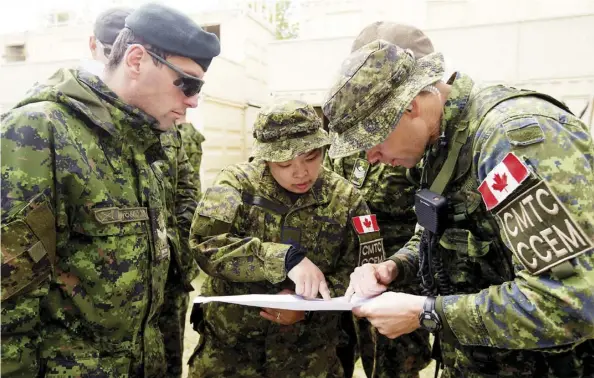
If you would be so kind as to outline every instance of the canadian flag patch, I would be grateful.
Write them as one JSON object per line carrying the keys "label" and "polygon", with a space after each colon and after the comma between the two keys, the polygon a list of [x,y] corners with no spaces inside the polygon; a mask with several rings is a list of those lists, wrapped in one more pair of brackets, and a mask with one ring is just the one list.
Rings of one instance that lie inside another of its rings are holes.
{"label": "canadian flag patch", "polygon": [[504,158],[504,159],[491,170],[481,184],[478,189],[488,210],[490,210],[498,205],[508,197],[513,191],[517,189],[520,185],[529,175],[529,169],[516,155],[510,152]]}
{"label": "canadian flag patch", "polygon": [[353,225],[358,234],[364,234],[372,232],[376,232],[380,230],[376,219],[376,215],[372,214],[371,215],[367,215],[355,217],[352,218]]}

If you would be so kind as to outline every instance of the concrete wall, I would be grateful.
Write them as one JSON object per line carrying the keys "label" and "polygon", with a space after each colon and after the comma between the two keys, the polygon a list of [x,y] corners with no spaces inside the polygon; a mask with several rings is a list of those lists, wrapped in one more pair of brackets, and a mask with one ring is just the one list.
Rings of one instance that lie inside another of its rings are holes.
{"label": "concrete wall", "polygon": [[[443,52],[446,57],[447,69],[464,71],[477,80],[488,83],[502,82],[521,87],[543,91],[567,102],[574,112],[580,112],[594,93],[594,18],[594,1],[584,0],[565,0],[562,7],[558,1],[542,0],[427,0],[424,7],[417,8],[414,12],[424,12],[422,18],[417,14],[408,22],[423,27],[434,43],[436,50]],[[274,96],[285,98],[300,98],[317,105],[322,103],[327,90],[342,62],[349,52],[351,43],[358,32],[365,24],[362,17],[356,20],[345,16],[345,20],[352,20],[351,25],[344,26],[341,34],[335,30],[330,30],[326,35],[319,33],[317,38],[304,38],[297,40],[276,42],[271,45],[269,82]],[[402,22],[402,12],[396,12],[394,3],[369,0],[370,6],[385,9],[380,19]],[[315,30],[323,30],[321,20],[312,19],[310,23]]]}

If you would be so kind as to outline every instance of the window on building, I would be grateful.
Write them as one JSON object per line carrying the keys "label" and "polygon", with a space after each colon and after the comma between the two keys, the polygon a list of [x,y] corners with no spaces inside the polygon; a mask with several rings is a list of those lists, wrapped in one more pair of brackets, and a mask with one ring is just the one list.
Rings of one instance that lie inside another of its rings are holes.
{"label": "window on building", "polygon": [[4,55],[6,62],[18,62],[26,60],[26,53],[24,44],[20,44],[16,45],[6,45]]}
{"label": "window on building", "polygon": [[70,13],[66,11],[60,11],[58,12],[53,12],[47,15],[46,20],[47,26],[51,27],[54,26],[58,26],[65,25],[69,24],[72,18]]}
{"label": "window on building", "polygon": [[201,26],[203,30],[208,31],[206,32],[214,33],[218,38],[220,42],[221,37],[220,34],[220,24],[216,24],[218,25],[207,25]]}

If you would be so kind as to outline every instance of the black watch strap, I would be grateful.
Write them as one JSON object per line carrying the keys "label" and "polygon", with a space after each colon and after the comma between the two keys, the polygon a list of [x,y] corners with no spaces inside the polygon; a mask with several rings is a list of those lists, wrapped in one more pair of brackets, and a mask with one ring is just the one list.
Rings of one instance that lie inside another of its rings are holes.
{"label": "black watch strap", "polygon": [[423,311],[426,312],[431,312],[435,311],[435,306],[436,298],[434,297],[430,297],[430,296],[426,298],[426,299],[423,306]]}
{"label": "black watch strap", "polygon": [[435,307],[436,301],[435,297],[428,297],[425,301],[423,306],[423,310],[419,316],[419,322],[422,328],[430,332],[436,332],[442,329],[442,323],[438,313],[435,311]]}

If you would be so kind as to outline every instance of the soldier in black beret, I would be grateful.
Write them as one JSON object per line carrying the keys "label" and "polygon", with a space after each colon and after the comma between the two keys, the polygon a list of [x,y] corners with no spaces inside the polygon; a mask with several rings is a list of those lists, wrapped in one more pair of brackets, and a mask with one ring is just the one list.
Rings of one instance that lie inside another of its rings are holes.
{"label": "soldier in black beret", "polygon": [[145,5],[130,14],[128,25],[114,41],[107,68],[98,75],[86,69],[61,68],[45,81],[35,85],[17,105],[2,116],[2,162],[12,164],[2,183],[10,188],[2,193],[2,253],[7,252],[6,268],[2,273],[2,354],[0,366],[2,377],[173,377],[168,362],[173,359],[165,347],[164,335],[172,336],[174,329],[161,324],[169,293],[168,283],[175,282],[185,290],[190,290],[191,272],[184,269],[190,253],[183,253],[183,242],[189,243],[189,230],[196,204],[197,190],[186,178],[192,171],[180,145],[166,137],[176,131],[173,123],[190,108],[196,106],[205,71],[219,51],[218,39],[178,12],[160,5]]}
{"label": "soldier in black beret", "polygon": [[89,39],[89,47],[91,51],[93,59],[97,60],[106,64],[112,47],[120,31],[124,28],[126,17],[132,13],[133,9],[126,7],[114,7],[106,10],[99,14],[93,26],[93,34]]}
{"label": "soldier in black beret", "polygon": [[[201,150],[202,135],[190,124],[185,121],[186,109],[197,105],[197,96],[204,82],[203,77],[213,58],[220,53],[220,45],[217,36],[205,31],[187,16],[171,8],[156,4],[143,5],[125,18],[108,64],[106,81],[118,84],[128,82],[128,86],[120,88],[124,93],[129,92],[133,101],[138,101],[137,106],[158,119],[163,130],[172,127],[175,122],[185,138],[182,151],[189,147],[194,156],[196,150]],[[197,159],[189,160],[185,151],[181,156],[176,152],[177,160],[171,162],[169,172],[175,173],[168,177],[171,184],[167,194],[169,208],[168,227],[171,255],[170,268],[166,282],[163,303],[158,322],[163,339],[167,364],[167,378],[181,378],[185,320],[189,302],[189,293],[192,289],[191,283],[200,270],[191,255],[188,244],[191,214],[196,207],[196,203],[189,204],[178,197],[180,191],[184,195],[195,192],[198,196],[200,188],[199,166],[193,167],[194,171],[182,168],[182,164],[189,165]],[[181,134],[172,128],[161,139],[166,136],[175,142],[168,145],[180,145]],[[186,187],[192,184],[191,191]]]}
{"label": "soldier in black beret", "polygon": [[184,14],[167,6],[149,3],[142,6],[131,13],[125,20],[125,27],[120,33],[113,46],[106,70],[105,80],[108,85],[112,84],[126,97],[130,97],[133,105],[137,106],[157,119],[164,130],[172,127],[176,121],[184,116],[187,108],[197,107],[197,96],[204,83],[203,77],[213,60],[220,52],[220,44],[216,35],[205,31],[190,18]]}

